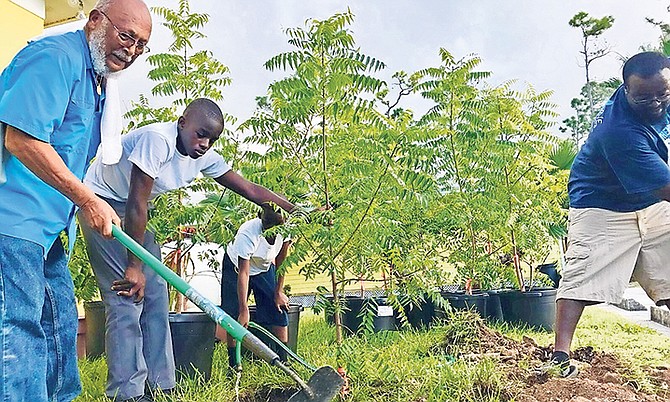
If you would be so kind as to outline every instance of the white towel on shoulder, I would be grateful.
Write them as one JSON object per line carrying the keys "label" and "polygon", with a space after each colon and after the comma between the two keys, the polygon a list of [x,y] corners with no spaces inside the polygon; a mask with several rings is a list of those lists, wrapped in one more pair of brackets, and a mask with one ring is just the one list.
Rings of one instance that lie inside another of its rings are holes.
{"label": "white towel on shoulder", "polygon": [[105,93],[105,102],[102,114],[100,132],[101,130],[101,162],[106,165],[112,165],[118,163],[121,157],[122,153],[121,135],[123,122],[120,106],[120,101],[117,78],[114,73],[106,78]]}

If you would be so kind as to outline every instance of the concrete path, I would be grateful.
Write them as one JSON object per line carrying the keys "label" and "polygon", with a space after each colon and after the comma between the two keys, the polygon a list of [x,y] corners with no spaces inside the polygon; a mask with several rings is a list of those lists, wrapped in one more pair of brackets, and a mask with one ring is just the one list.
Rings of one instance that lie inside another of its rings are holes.
{"label": "concrete path", "polygon": [[661,324],[651,320],[651,315],[650,311],[654,303],[646,294],[643,289],[638,286],[631,286],[626,291],[623,298],[629,298],[635,300],[647,308],[647,310],[639,311],[628,311],[612,305],[601,304],[594,307],[618,314],[639,325],[653,329],[662,334],[670,337],[670,327]]}

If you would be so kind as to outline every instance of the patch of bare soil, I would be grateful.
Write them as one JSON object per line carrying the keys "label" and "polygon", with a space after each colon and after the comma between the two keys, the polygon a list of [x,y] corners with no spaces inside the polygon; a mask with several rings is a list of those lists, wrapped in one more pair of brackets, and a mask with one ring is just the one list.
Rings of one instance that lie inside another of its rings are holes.
{"label": "patch of bare soil", "polygon": [[538,374],[535,369],[547,363],[551,357],[552,345],[544,347],[537,345],[533,339],[525,336],[520,343],[488,327],[478,316],[468,317],[468,326],[457,324],[455,330],[448,324],[443,342],[434,348],[432,352],[446,353],[457,358],[478,361],[485,357],[498,360],[513,385],[504,392],[506,400],[513,400],[519,402],[625,402],[629,401],[658,402],[670,400],[670,370],[664,367],[645,368],[649,380],[656,388],[656,394],[648,394],[639,390],[638,384],[627,377],[627,370],[616,356],[588,347],[574,350],[571,356],[579,368],[579,376],[569,379],[563,379],[547,373]]}
{"label": "patch of bare soil", "polygon": [[267,387],[256,390],[252,393],[247,393],[240,395],[240,402],[285,402],[299,390],[296,388],[273,388]]}

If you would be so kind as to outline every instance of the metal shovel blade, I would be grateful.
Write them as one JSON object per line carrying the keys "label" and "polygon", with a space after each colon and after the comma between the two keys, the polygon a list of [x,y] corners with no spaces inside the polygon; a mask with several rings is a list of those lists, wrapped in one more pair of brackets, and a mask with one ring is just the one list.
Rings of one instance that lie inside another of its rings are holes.
{"label": "metal shovel blade", "polygon": [[323,366],[318,369],[310,378],[307,384],[312,393],[311,397],[304,388],[289,398],[288,402],[329,402],[333,400],[340,390],[345,380],[330,366]]}

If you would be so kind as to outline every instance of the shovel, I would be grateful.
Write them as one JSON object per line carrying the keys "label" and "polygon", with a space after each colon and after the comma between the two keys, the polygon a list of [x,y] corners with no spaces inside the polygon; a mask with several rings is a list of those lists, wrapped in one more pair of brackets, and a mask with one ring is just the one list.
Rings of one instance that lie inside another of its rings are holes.
{"label": "shovel", "polygon": [[117,226],[113,225],[112,234],[117,240],[182,294],[188,298],[237,341],[237,351],[238,363],[241,358],[241,345],[271,365],[279,368],[296,382],[302,389],[289,398],[289,402],[330,402],[336,396],[344,382],[343,378],[330,366],[325,366],[318,368],[306,383],[293,370],[282,363],[277,354],[221,309],[197,291],[186,282],[130,237]]}
{"label": "shovel", "polygon": [[[306,362],[285,345],[270,332],[256,323],[249,321],[249,327],[257,330],[266,336],[289,354],[294,359],[306,368],[314,372],[307,386],[313,390],[322,390],[322,394],[311,397],[308,394],[301,391],[292,396],[288,402],[305,402],[319,400],[332,400],[341,387],[344,381],[338,373],[328,366],[317,369]],[[333,390],[334,394],[328,394],[332,391],[327,385],[331,383],[339,383],[337,390]],[[340,377],[335,378],[334,376]]]}

